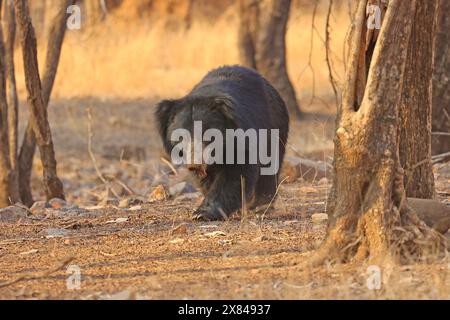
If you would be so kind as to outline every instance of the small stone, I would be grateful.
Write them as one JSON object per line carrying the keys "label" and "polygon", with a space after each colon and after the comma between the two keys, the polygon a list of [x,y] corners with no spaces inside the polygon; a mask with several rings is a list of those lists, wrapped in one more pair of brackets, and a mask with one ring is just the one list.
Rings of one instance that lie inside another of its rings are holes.
{"label": "small stone", "polygon": [[45,201],[38,201],[34,203],[30,209],[30,211],[34,214],[39,214],[43,213],[46,209],[51,208],[53,207],[47,202]]}
{"label": "small stone", "polygon": [[328,219],[328,215],[325,213],[317,213],[313,214],[311,218],[312,218],[313,223],[322,223],[327,221]]}
{"label": "small stone", "polygon": [[220,239],[219,241],[218,239],[218,244],[223,246],[230,245],[234,242],[233,241],[229,239]]}
{"label": "small stone", "polygon": [[50,238],[63,237],[69,235],[70,232],[68,230],[59,228],[49,228],[45,230],[46,234],[46,238]]}
{"label": "small stone", "polygon": [[184,243],[185,240],[181,238],[175,238],[177,239],[170,240],[169,243],[174,244],[180,244]]}
{"label": "small stone", "polygon": [[54,209],[60,209],[64,208],[68,206],[68,203],[64,200],[58,198],[54,198],[49,201],[49,205]]}
{"label": "small stone", "polygon": [[0,209],[0,223],[15,223],[22,220],[27,220],[28,212],[24,209],[19,207],[13,206],[8,207],[3,209]]}
{"label": "small stone", "polygon": [[124,223],[128,221],[130,219],[127,217],[120,217],[122,218],[118,218],[114,220],[110,220],[104,223],[107,224],[113,224]]}

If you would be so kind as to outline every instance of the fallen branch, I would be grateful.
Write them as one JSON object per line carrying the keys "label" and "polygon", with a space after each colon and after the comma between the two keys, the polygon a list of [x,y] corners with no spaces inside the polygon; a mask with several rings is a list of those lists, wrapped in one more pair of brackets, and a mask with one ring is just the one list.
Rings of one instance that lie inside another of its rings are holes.
{"label": "fallen branch", "polygon": [[446,162],[446,161],[450,160],[450,152],[446,152],[448,153],[445,153],[433,156],[432,159],[432,163],[434,164],[442,162]]}

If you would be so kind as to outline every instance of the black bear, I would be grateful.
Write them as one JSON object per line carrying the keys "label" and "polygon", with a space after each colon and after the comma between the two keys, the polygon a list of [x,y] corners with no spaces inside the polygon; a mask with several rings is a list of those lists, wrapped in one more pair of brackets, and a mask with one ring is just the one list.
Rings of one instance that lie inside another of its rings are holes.
{"label": "black bear", "polygon": [[[194,218],[204,220],[222,220],[242,207],[243,198],[249,209],[260,208],[272,201],[276,194],[279,170],[284,157],[289,128],[289,116],[286,106],[279,94],[270,83],[254,70],[239,66],[225,66],[209,72],[192,90],[187,96],[176,100],[164,100],[157,105],[155,117],[164,148],[173,161],[178,156],[191,172],[197,185],[206,197],[194,214]],[[207,141],[213,141],[216,148],[208,148]],[[200,151],[200,160],[192,150]],[[180,143],[180,137],[189,141]],[[222,142],[215,141],[222,138]]]}

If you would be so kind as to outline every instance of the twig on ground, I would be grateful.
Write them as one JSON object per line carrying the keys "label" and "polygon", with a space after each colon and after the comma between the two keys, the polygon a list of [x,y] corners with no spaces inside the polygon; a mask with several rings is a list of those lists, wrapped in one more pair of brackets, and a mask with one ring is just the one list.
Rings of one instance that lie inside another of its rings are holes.
{"label": "twig on ground", "polygon": [[88,152],[98,177],[102,181],[106,188],[106,189],[111,191],[115,197],[119,199],[120,197],[110,186],[109,182],[106,179],[99,168],[92,148],[92,140],[93,136],[92,125],[92,115],[91,108],[89,107],[85,110],[87,110],[88,122]]}

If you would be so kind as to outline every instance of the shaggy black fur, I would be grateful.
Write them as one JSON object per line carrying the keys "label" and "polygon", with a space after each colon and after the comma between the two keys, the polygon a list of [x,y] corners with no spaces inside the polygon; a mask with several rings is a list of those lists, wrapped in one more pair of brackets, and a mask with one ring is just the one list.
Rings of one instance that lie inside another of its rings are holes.
{"label": "shaggy black fur", "polygon": [[[170,140],[173,130],[180,128],[188,129],[192,134],[194,121],[203,121],[203,132],[210,128],[217,128],[225,134],[225,129],[279,129],[280,139],[279,144],[280,168],[284,156],[289,127],[289,117],[285,104],[280,96],[270,83],[255,71],[239,66],[225,66],[209,72],[200,83],[196,85],[188,95],[180,99],[161,101],[156,108],[156,120],[165,150],[170,155],[173,147],[178,143]],[[242,191],[241,181],[245,181],[245,195],[250,209],[269,203],[275,195],[278,182],[278,174],[266,176],[260,174],[261,165],[257,164],[217,164],[189,167],[193,174],[194,178],[205,197],[204,201],[196,211],[194,216],[198,219],[213,220],[224,219],[241,207]],[[248,147],[245,152],[248,160]]]}

